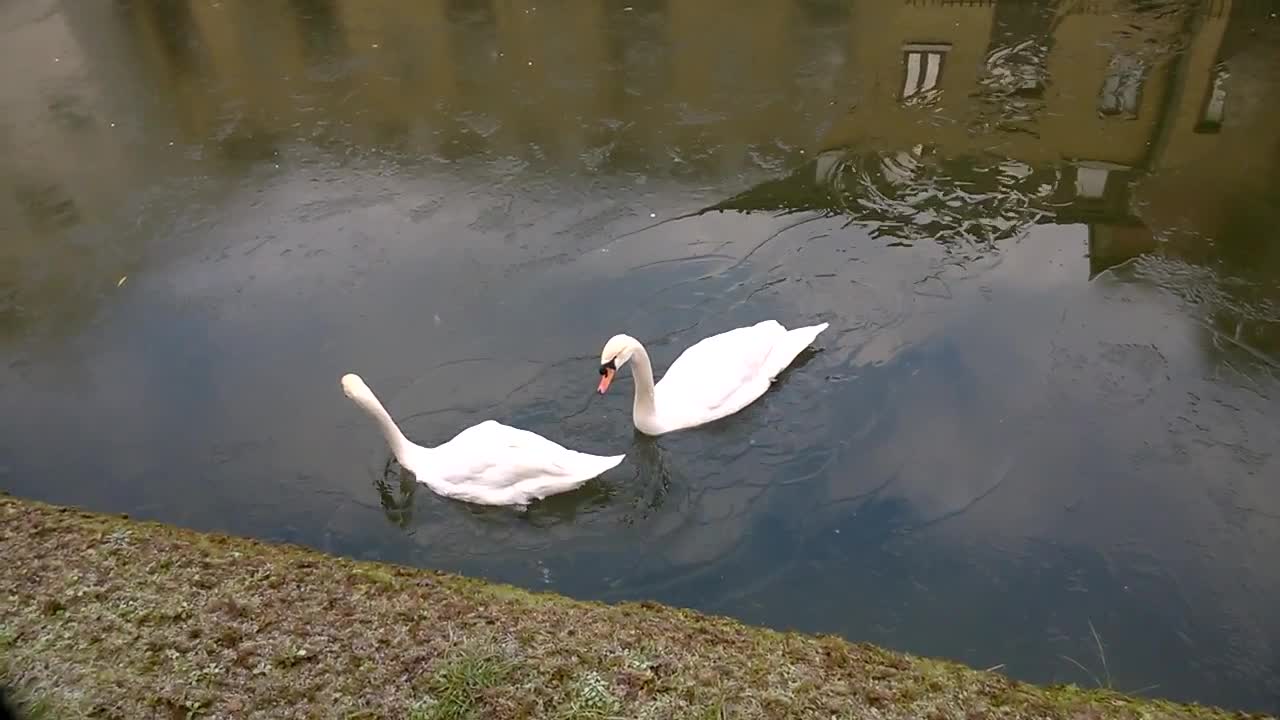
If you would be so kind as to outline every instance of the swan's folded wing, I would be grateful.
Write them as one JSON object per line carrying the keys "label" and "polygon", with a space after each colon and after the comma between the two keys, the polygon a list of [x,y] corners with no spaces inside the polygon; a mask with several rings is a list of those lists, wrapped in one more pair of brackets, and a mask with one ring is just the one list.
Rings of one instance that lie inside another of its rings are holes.
{"label": "swan's folded wing", "polygon": [[465,430],[437,449],[437,461],[443,461],[451,480],[458,483],[494,488],[507,488],[521,483],[580,476],[585,465],[592,465],[599,461],[599,457],[571,450],[535,433],[488,420]]}
{"label": "swan's folded wing", "polygon": [[741,388],[758,380],[774,345],[787,331],[782,325],[772,319],[747,327],[739,328],[706,338],[691,346],[672,364],[657,385],[659,407],[693,407],[705,411],[712,411],[736,395]]}

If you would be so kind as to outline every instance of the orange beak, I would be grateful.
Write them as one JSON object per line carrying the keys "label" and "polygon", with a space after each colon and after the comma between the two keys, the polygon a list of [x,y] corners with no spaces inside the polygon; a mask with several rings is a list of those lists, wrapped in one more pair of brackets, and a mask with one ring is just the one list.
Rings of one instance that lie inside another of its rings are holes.
{"label": "orange beak", "polygon": [[598,387],[598,391],[600,394],[604,394],[610,385],[616,371],[614,369],[605,367],[607,368],[602,368],[601,379]]}

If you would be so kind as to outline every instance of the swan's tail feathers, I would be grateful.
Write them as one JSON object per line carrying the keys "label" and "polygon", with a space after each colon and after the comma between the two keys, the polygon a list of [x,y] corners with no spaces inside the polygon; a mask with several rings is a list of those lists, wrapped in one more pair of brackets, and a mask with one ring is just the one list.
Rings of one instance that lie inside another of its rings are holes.
{"label": "swan's tail feathers", "polygon": [[625,454],[611,456],[594,456],[598,461],[598,465],[599,469],[597,473],[598,475],[617,466],[625,459]]}
{"label": "swan's tail feathers", "polygon": [[610,456],[605,456],[575,451],[577,457],[571,467],[561,466],[562,470],[567,474],[581,478],[583,482],[598,476],[620,464],[625,458],[625,454]]}
{"label": "swan's tail feathers", "polygon": [[581,484],[601,475],[619,465],[626,455],[607,456],[593,455],[584,453],[577,475]]}
{"label": "swan's tail feathers", "polygon": [[768,376],[771,382],[794,361],[796,357],[814,342],[818,336],[829,327],[829,323],[824,322],[819,324],[790,330],[775,344],[766,361]]}
{"label": "swan's tail feathers", "polygon": [[576,467],[573,479],[567,482],[562,478],[549,480],[525,489],[528,499],[542,499],[551,495],[565,493],[579,488],[621,463],[626,455],[606,456],[593,455],[586,453],[578,453],[592,462],[583,462],[580,467]]}

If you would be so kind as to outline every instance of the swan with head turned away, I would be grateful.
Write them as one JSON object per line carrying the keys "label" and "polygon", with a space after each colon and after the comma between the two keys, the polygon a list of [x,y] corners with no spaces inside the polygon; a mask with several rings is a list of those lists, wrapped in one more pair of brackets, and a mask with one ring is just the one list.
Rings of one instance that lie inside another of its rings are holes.
{"label": "swan with head turned away", "polygon": [[633,361],[634,394],[633,421],[635,428],[648,435],[659,435],[712,422],[737,412],[763,395],[782,371],[829,326],[825,323],[789,330],[773,319],[739,328],[706,338],[688,348],[674,361],[660,381],[655,384],[650,358],[641,343],[628,335],[616,335],[609,340],[602,351],[598,392],[605,394],[619,368]]}
{"label": "swan with head turned away", "polygon": [[461,501],[484,505],[525,507],[530,501],[573,490],[621,463],[626,455],[600,456],[570,450],[535,433],[488,420],[463,430],[446,443],[436,447],[425,447],[409,441],[365,382],[356,374],[345,374],[341,381],[344,394],[374,419],[399,463],[436,494]]}

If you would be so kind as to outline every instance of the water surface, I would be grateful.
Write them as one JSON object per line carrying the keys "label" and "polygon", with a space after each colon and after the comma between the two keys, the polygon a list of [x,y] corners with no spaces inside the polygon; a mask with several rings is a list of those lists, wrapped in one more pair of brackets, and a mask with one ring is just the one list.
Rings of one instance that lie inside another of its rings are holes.
{"label": "water surface", "polygon": [[[0,10],[0,230],[0,488],[18,495],[499,579],[591,599],[656,599],[776,627],[835,633],[1048,682],[1070,682],[1280,712],[1280,289],[1280,6],[1249,0],[977,3],[789,0],[612,3],[352,0],[12,1]],[[660,369],[698,338],[768,317],[790,326],[825,321],[832,326],[762,400],[727,421],[652,441],[633,433],[627,374],[607,397],[594,396],[599,347],[617,331],[644,339]],[[622,465],[581,490],[518,512],[445,502],[401,476],[372,425],[339,392],[345,371],[362,373],[412,438],[432,445],[487,417],[522,426],[587,452],[629,454]]]}

